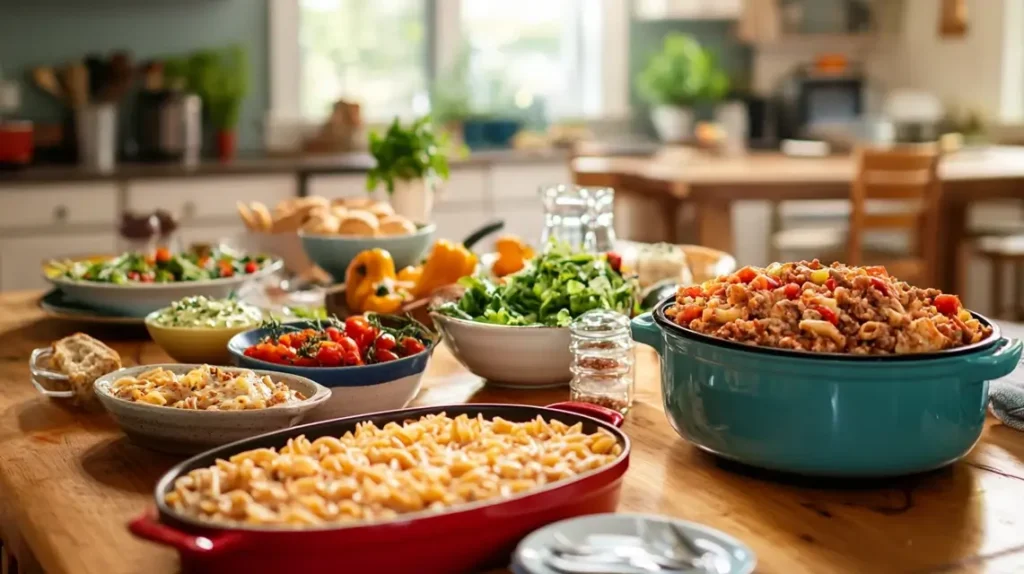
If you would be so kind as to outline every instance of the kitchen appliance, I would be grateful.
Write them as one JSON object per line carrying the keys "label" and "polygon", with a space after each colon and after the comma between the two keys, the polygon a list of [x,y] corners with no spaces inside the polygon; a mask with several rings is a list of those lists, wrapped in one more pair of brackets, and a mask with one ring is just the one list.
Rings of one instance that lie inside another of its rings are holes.
{"label": "kitchen appliance", "polygon": [[777,125],[778,115],[775,110],[775,103],[771,98],[754,95],[748,95],[741,98],[746,114],[747,136],[746,146],[751,149],[772,149],[777,148],[779,142]]}
{"label": "kitchen appliance", "polygon": [[946,116],[945,109],[940,99],[933,94],[927,92],[915,90],[894,90],[888,94],[883,104],[883,112],[886,117],[893,125],[896,141],[900,143],[921,143],[938,141],[942,134],[942,124]]}
{"label": "kitchen appliance", "polygon": [[868,81],[858,67],[849,65],[842,58],[822,57],[815,64],[799,66],[783,79],[775,95],[776,119],[778,130],[778,139],[814,139],[816,131],[827,125],[830,132],[834,132],[837,126],[847,125],[852,132],[865,113],[865,104]]}
{"label": "kitchen appliance", "polygon": [[[155,486],[156,512],[148,512],[129,524],[134,535],[178,549],[183,571],[205,573],[244,571],[250,574],[296,572],[311,574],[343,571],[385,574],[454,574],[486,570],[488,566],[505,566],[520,539],[540,527],[569,517],[614,511],[618,504],[623,476],[629,465],[630,441],[620,429],[624,417],[617,412],[587,403],[560,403],[545,407],[499,404],[467,404],[413,408],[351,417],[295,427],[226,445],[187,460],[167,472]],[[163,500],[179,477],[246,450],[283,446],[289,438],[304,434],[311,441],[323,436],[341,436],[363,421],[371,421],[378,427],[443,412],[453,417],[463,414],[525,422],[540,416],[570,424],[582,423],[585,434],[602,428],[616,438],[623,450],[616,460],[606,466],[508,498],[489,500],[437,512],[409,514],[387,522],[334,524],[311,529],[262,528],[254,525],[221,526],[200,522],[175,512]]]}
{"label": "kitchen appliance", "polygon": [[654,347],[661,357],[662,393],[666,415],[676,432],[702,450],[748,465],[796,474],[838,477],[873,477],[906,475],[940,468],[964,457],[978,441],[985,423],[989,382],[1013,372],[1022,354],[1022,342],[1001,337],[998,325],[977,314],[972,316],[994,331],[988,338],[973,344],[937,352],[883,356],[818,353],[754,346],[722,339],[681,327],[665,315],[665,308],[675,302],[673,297],[632,321],[633,338]]}
{"label": "kitchen appliance", "polygon": [[144,90],[139,93],[136,111],[136,137],[138,159],[144,161],[182,161],[190,165],[198,162],[202,142],[201,125],[201,100],[197,95],[177,90]]}

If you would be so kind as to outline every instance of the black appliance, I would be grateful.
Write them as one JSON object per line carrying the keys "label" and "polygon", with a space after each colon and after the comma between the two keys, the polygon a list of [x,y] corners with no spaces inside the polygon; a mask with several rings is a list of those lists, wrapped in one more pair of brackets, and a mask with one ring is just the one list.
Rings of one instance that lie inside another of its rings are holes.
{"label": "black appliance", "polygon": [[774,99],[777,121],[778,139],[814,139],[815,126],[846,124],[852,124],[861,120],[864,114],[867,79],[858,69],[847,69],[842,72],[819,72],[817,65],[800,66],[782,80]]}

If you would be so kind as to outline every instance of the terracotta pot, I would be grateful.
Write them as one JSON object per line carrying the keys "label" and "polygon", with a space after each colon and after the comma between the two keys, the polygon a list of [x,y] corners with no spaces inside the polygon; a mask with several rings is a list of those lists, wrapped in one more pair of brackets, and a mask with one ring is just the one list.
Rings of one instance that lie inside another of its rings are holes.
{"label": "terracotta pot", "polygon": [[220,161],[228,161],[235,158],[237,151],[237,132],[234,130],[219,130],[216,135],[217,156]]}

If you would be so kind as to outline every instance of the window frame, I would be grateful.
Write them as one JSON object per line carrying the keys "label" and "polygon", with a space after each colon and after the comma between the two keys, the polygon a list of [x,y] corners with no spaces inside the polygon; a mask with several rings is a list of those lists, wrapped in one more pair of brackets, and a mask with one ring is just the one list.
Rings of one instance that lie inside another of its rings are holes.
{"label": "window frame", "polygon": [[[629,117],[628,39],[630,14],[628,0],[585,0],[602,2],[603,8],[588,24],[600,30],[600,34],[584,34],[580,45],[587,50],[599,50],[601,57],[589,59],[581,74],[586,78],[600,77],[601,91],[584,100],[584,118],[596,120],[617,120]],[[269,66],[269,106],[266,125],[267,139],[280,138],[281,126],[308,125],[312,121],[302,116],[300,103],[301,77],[299,38],[300,9],[298,0],[268,0]],[[427,75],[432,79],[439,70],[448,69],[458,56],[461,41],[461,0],[425,0],[430,16],[427,27],[428,49]]]}

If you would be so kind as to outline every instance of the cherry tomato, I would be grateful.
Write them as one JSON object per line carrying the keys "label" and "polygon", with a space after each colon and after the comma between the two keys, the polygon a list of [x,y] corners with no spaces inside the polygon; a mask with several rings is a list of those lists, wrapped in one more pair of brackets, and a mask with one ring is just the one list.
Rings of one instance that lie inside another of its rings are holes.
{"label": "cherry tomato", "polygon": [[784,291],[785,296],[789,299],[793,300],[797,299],[800,295],[802,290],[800,285],[796,283],[790,283],[785,286]]}
{"label": "cherry tomato", "polygon": [[759,274],[751,267],[748,266],[743,268],[736,272],[736,275],[739,280],[744,283],[749,283]]}
{"label": "cherry tomato", "polygon": [[834,291],[836,287],[836,283],[834,279],[830,277],[825,283],[826,288],[830,291]]}
{"label": "cherry tomato", "polygon": [[933,302],[937,310],[941,313],[948,316],[952,316],[957,314],[961,306],[961,303],[958,297],[954,295],[944,294],[936,296]]}
{"label": "cherry tomato", "polygon": [[260,269],[257,263],[253,261],[249,261],[244,268],[246,274],[251,274],[255,273]]}
{"label": "cherry tomato", "polygon": [[397,343],[393,335],[386,333],[382,333],[374,342],[374,348],[378,351],[385,350],[389,351],[394,349]]}
{"label": "cherry tomato", "polygon": [[146,272],[141,275],[140,281],[144,283],[151,283],[155,281],[155,274],[151,272]]}
{"label": "cherry tomato", "polygon": [[343,356],[343,362],[345,366],[355,366],[364,364],[363,360],[358,352],[346,352]]}
{"label": "cherry tomato", "polygon": [[385,349],[377,350],[375,354],[377,362],[382,363],[396,360],[400,357],[393,352],[393,351]]}
{"label": "cherry tomato", "polygon": [[130,280],[138,281],[142,278],[141,277],[140,273],[136,271],[129,271],[127,274],[127,278]]}
{"label": "cherry tomato", "polygon": [[410,356],[421,352],[425,350],[424,344],[418,340],[412,337],[404,337],[399,341],[402,356]]}
{"label": "cherry tomato", "polygon": [[288,334],[282,334],[278,339],[278,343],[288,346],[292,346],[292,335]]}
{"label": "cherry tomato", "polygon": [[346,319],[345,324],[345,334],[356,342],[360,349],[366,349],[372,342],[376,336],[376,329],[362,316],[351,316]]}
{"label": "cherry tomato", "polygon": [[250,346],[244,350],[243,354],[248,357],[255,357],[257,354],[256,347],[254,346]]}
{"label": "cherry tomato", "polygon": [[339,346],[344,354],[353,353],[360,354],[360,349],[356,341],[349,337],[342,335],[337,342]]}
{"label": "cherry tomato", "polygon": [[325,333],[331,341],[339,342],[338,341],[345,336],[344,335],[341,330],[337,328],[332,326],[325,329]]}
{"label": "cherry tomato", "polygon": [[318,366],[317,359],[312,358],[308,357],[296,357],[292,362],[293,365],[305,367],[314,367]]}
{"label": "cherry tomato", "polygon": [[702,312],[701,308],[696,305],[685,305],[680,314],[681,319],[687,324],[695,319],[699,318],[701,316]]}
{"label": "cherry tomato", "polygon": [[322,366],[328,367],[339,366],[343,363],[343,354],[340,348],[335,345],[322,345],[319,349],[316,356],[316,361]]}
{"label": "cherry tomato", "polygon": [[872,286],[877,290],[884,295],[889,295],[889,291],[888,287],[882,279],[876,276],[872,276],[870,280]]}
{"label": "cherry tomato", "polygon": [[610,267],[617,272],[621,272],[622,261],[622,257],[620,254],[613,252],[607,252],[606,257]]}
{"label": "cherry tomato", "polygon": [[168,263],[171,259],[171,253],[167,248],[161,247],[156,250],[155,255],[155,263]]}
{"label": "cherry tomato", "polygon": [[838,325],[839,320],[837,314],[831,309],[827,307],[823,306],[816,306],[812,308],[817,311],[821,315],[823,319],[833,324],[834,325]]}
{"label": "cherry tomato", "polygon": [[234,269],[230,264],[222,261],[219,265],[220,275],[222,277],[230,277],[234,275]]}

